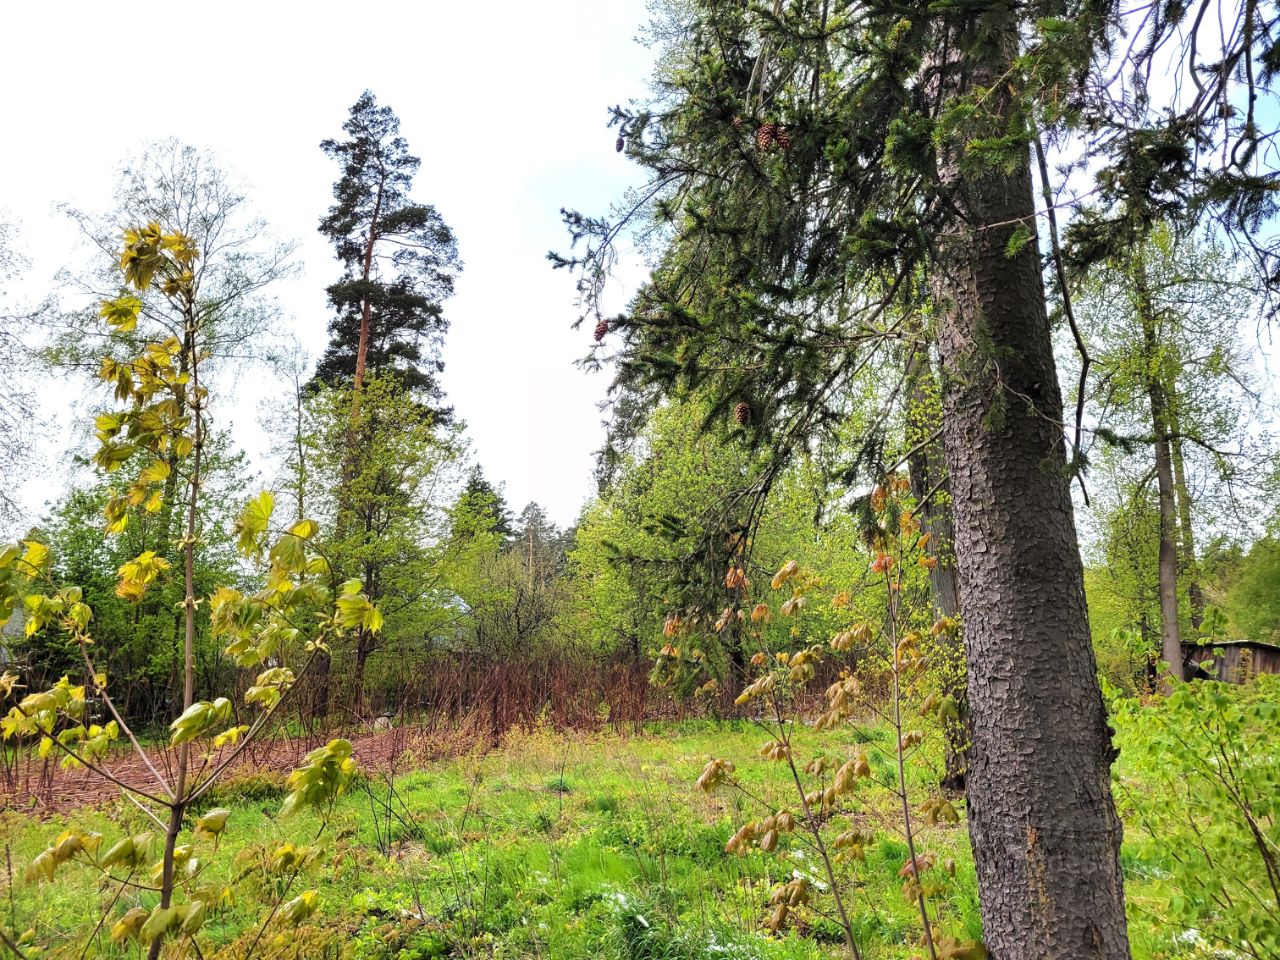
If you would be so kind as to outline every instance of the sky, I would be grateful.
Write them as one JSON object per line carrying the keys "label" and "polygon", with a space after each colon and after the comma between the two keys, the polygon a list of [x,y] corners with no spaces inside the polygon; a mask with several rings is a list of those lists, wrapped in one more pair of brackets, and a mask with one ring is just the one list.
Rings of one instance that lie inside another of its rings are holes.
{"label": "sky", "polygon": [[[444,350],[444,386],[488,478],[503,484],[513,509],[537,499],[562,526],[572,523],[592,489],[593,452],[604,440],[598,403],[607,394],[608,374],[589,375],[573,365],[591,346],[591,328],[570,329],[576,314],[572,276],[551,269],[544,254],[568,247],[559,208],[603,214],[641,174],[613,148],[616,132],[606,128],[608,106],[645,95],[653,53],[635,39],[647,22],[644,0],[544,0],[536,5],[502,0],[488,4],[370,1],[358,5],[318,2],[171,4],[142,15],[134,7],[79,1],[14,5],[6,9],[6,52],[0,63],[6,149],[0,151],[0,220],[15,223],[18,244],[30,264],[18,286],[29,300],[49,291],[57,268],[86,262],[87,254],[59,203],[99,212],[108,209],[120,164],[152,141],[172,137],[213,153],[220,165],[245,182],[251,205],[279,239],[297,241],[302,271],[276,289],[288,325],[312,357],[323,351],[329,314],[323,291],[341,272],[316,224],[331,202],[337,168],[317,146],[324,137],[339,136],[349,106],[366,87],[397,113],[411,150],[423,159],[413,196],[436,207],[455,232],[465,267],[445,312],[452,324]],[[252,373],[235,381],[229,414],[238,439],[262,470],[267,441],[258,425],[261,405],[276,391],[270,377]],[[71,437],[72,402],[84,386],[69,380],[42,404],[46,436]],[[63,479],[47,442],[42,465],[23,494],[35,513],[56,500]],[[612,294],[620,308],[644,267],[625,262]]]}
{"label": "sky", "polygon": [[[119,166],[152,141],[173,137],[213,153],[222,167],[246,183],[251,204],[279,239],[297,241],[301,272],[276,288],[288,329],[314,358],[325,348],[329,312],[323,291],[340,270],[316,224],[331,202],[337,167],[317,146],[323,138],[339,136],[349,106],[366,87],[397,112],[411,149],[423,159],[413,195],[436,206],[456,233],[465,268],[445,312],[452,324],[444,349],[447,399],[466,423],[472,454],[516,511],[532,499],[543,504],[557,524],[570,525],[593,490],[593,453],[604,440],[599,403],[606,395],[608,374],[589,375],[573,365],[592,345],[589,325],[576,331],[573,277],[546,262],[546,251],[568,247],[559,208],[602,214],[643,174],[613,147],[616,132],[606,127],[608,106],[646,95],[653,52],[635,40],[648,21],[645,0],[500,0],[485,5],[375,0],[360,4],[228,1],[212,4],[173,4],[141,16],[128,7],[81,0],[7,6],[5,54],[0,63],[6,150],[0,150],[0,222],[15,222],[17,242],[30,263],[17,292],[31,302],[50,292],[55,270],[87,263],[88,253],[59,203],[95,212],[109,209]],[[56,501],[66,486],[65,449],[84,436],[84,382],[62,381],[41,403],[43,458],[22,493],[34,518]],[[238,379],[220,415],[269,482],[267,439],[259,424],[263,405],[281,393],[270,377],[254,370]],[[621,308],[644,269],[634,256],[621,266],[609,306]],[[1269,335],[1257,351],[1267,381],[1277,383]]]}

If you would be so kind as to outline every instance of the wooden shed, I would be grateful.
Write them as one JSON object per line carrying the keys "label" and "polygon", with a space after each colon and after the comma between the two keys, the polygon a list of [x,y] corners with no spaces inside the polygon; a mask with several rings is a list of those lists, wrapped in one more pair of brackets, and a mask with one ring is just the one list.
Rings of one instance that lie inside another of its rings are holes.
{"label": "wooden shed", "polygon": [[1251,640],[1223,640],[1204,644],[1182,643],[1187,679],[1215,679],[1238,684],[1261,673],[1280,674],[1280,645]]}

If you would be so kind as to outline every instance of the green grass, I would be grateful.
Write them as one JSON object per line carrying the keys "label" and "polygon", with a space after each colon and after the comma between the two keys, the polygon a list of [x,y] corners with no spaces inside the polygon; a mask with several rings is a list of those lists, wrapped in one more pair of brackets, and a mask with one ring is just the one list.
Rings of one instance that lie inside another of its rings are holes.
{"label": "green grass", "polygon": [[[709,757],[733,759],[746,790],[777,809],[799,806],[784,767],[755,757],[764,735],[749,725],[704,723],[654,728],[640,737],[514,733],[494,752],[431,765],[395,779],[394,817],[376,819],[366,786],[384,803],[391,792],[376,775],[341,800],[319,842],[321,822],[309,813],[281,823],[275,816],[283,790],[278,779],[257,774],[222,785],[208,804],[232,809],[227,833],[216,853],[209,840],[195,841],[207,865],[201,883],[234,886],[234,902],[221,909],[200,932],[201,952],[209,960],[243,960],[273,902],[315,888],[322,896],[318,912],[296,931],[268,926],[254,957],[350,960],[410,960],[440,956],[587,958],[596,960],[796,960],[845,955],[839,928],[819,911],[831,911],[831,897],[820,896],[776,937],[762,929],[772,889],[798,871],[826,883],[818,859],[796,836],[787,839],[788,860],[756,851],[742,858],[725,854],[723,845],[739,824],[762,815],[758,806],[728,789],[706,796],[692,786]],[[78,957],[98,918],[153,901],[129,892],[115,903],[87,866],[63,865],[53,885],[25,882],[20,875],[0,899],[4,926],[28,933],[31,957]],[[881,828],[879,841],[842,876],[860,945],[872,960],[921,956],[918,908],[903,897],[898,873],[908,854],[900,839]],[[981,936],[973,866],[962,826],[921,826],[920,847],[954,863],[954,877],[934,870],[943,887],[931,900],[939,933],[964,940]],[[68,825],[60,819],[41,822],[10,813],[0,823],[17,874]],[[255,860],[285,842],[324,844],[324,855],[291,883],[254,867]],[[142,814],[123,803],[111,811],[77,813],[71,822],[114,839],[147,828]],[[849,756],[867,736],[797,729],[796,756]],[[1126,850],[1131,895],[1148,900],[1161,878]],[[1166,941],[1134,920],[1136,956],[1168,956]],[[914,790],[925,799],[938,773],[924,754],[911,766]],[[872,810],[889,817],[894,798],[865,782],[858,788]],[[97,957],[136,957],[138,947],[117,948],[103,935]],[[881,767],[873,751],[887,749],[892,738],[872,737],[873,768]]]}
{"label": "green grass", "polygon": [[[298,948],[269,928],[257,956],[331,956],[355,960],[491,953],[507,956],[598,957],[626,960],[821,957],[840,951],[839,928],[813,910],[797,913],[800,929],[769,937],[761,926],[774,885],[797,869],[825,882],[813,853],[793,841],[791,862],[758,852],[742,858],[724,854],[723,845],[740,823],[763,815],[759,807],[728,790],[704,796],[692,784],[712,755],[734,759],[745,787],[777,808],[799,806],[782,767],[754,758],[764,736],[747,724],[695,724],[653,729],[642,737],[560,735],[549,731],[512,734],[499,750],[405,774],[395,781],[395,816],[378,824],[365,785],[385,804],[390,791],[376,775],[341,800],[325,832],[326,856],[289,887],[288,897],[313,887],[322,893],[321,908],[298,935]],[[281,823],[273,817],[282,791],[279,782],[259,774],[222,785],[207,805],[232,808],[228,832],[215,856],[209,841],[198,841],[209,864],[201,882],[235,885],[236,899],[202,930],[202,953],[240,958],[284,882],[248,868],[255,852],[314,839],[321,823],[309,814]],[[115,892],[100,892],[91,869],[71,863],[60,868],[55,884],[13,883],[14,929],[32,931],[33,955],[75,957]],[[919,921],[898,888],[905,848],[888,838],[847,876],[861,935],[877,957],[909,956]],[[11,814],[2,823],[15,865],[27,864],[67,825],[61,821],[37,822]],[[77,814],[71,821],[113,839],[147,826],[137,810],[125,806],[106,812]],[[943,927],[961,932],[972,922],[971,898],[957,892],[939,901]],[[962,829],[933,829],[929,848],[968,863]],[[843,757],[855,748],[853,734],[820,738],[825,753]],[[803,727],[796,734],[799,753],[816,753],[819,737]],[[127,893],[111,910],[112,918],[145,899]],[[98,957],[134,956],[106,942]],[[814,905],[828,911],[830,898],[819,898]],[[964,866],[956,883],[972,882]],[[934,773],[920,769],[921,783]]]}

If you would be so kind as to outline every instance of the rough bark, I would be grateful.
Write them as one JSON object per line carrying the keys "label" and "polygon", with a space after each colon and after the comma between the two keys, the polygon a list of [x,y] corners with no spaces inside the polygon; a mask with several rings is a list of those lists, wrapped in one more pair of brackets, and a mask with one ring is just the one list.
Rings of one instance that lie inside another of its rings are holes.
{"label": "rough bark", "polygon": [[1159,595],[1161,616],[1162,655],[1167,667],[1166,687],[1184,678],[1182,649],[1178,618],[1178,572],[1177,523],[1171,453],[1168,404],[1160,371],[1160,351],[1155,312],[1143,264],[1138,260],[1130,274],[1135,294],[1135,307],[1142,330],[1144,354],[1143,375],[1152,419],[1153,451],[1157,484],[1159,519]]}
{"label": "rough bark", "polygon": [[[952,493],[972,728],[968,785],[969,826],[977,870],[985,942],[997,960],[1124,960],[1129,957],[1119,852],[1122,829],[1111,796],[1109,766],[1113,755],[1090,637],[1066,462],[1062,412],[1038,252],[1032,241],[1010,256],[1008,245],[1018,223],[1035,224],[1028,151],[1012,173],[993,167],[961,169],[956,144],[943,144],[939,154],[940,202],[951,214],[940,238],[934,276],[943,314],[938,345],[944,370],[944,439]],[[1001,37],[977,36],[970,23],[953,24],[942,54],[925,65],[926,79],[941,103],[984,86],[983,107],[1002,128],[1010,117],[1008,66],[1017,49],[1012,19]]]}

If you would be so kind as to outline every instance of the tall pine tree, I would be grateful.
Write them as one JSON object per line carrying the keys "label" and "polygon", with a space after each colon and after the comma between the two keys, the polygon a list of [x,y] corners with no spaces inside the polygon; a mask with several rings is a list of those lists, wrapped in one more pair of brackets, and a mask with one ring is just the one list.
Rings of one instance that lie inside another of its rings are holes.
{"label": "tall pine tree", "polygon": [[440,304],[452,294],[454,280],[461,267],[455,237],[434,206],[414,202],[409,195],[420,164],[399,132],[400,121],[388,106],[379,106],[373,94],[366,90],[352,107],[343,128],[349,139],[322,141],[322,150],[342,165],[342,174],[334,187],[335,202],[319,225],[320,232],[330,239],[345,270],[341,279],[326,289],[336,314],[329,326],[330,342],[316,370],[316,380],[337,387],[353,387],[358,398],[367,375],[391,376],[446,419],[450,412],[440,406],[442,394],[437,375],[444,369],[439,350],[448,325]]}

